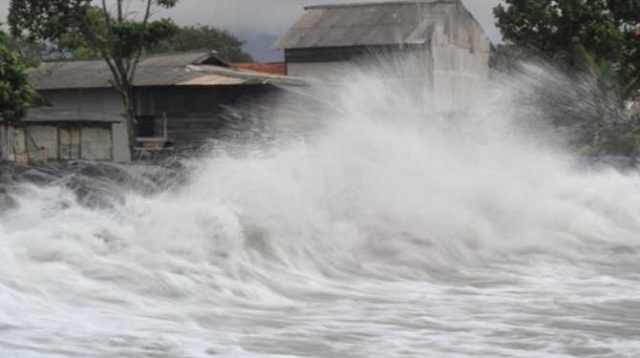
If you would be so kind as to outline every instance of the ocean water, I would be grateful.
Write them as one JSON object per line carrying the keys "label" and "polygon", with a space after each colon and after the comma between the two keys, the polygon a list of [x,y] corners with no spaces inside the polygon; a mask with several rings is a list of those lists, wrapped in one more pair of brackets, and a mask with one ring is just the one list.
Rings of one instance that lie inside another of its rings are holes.
{"label": "ocean water", "polygon": [[[11,357],[635,357],[640,355],[640,180],[637,170],[587,166],[569,152],[532,104],[524,106],[518,97],[527,93],[527,81],[494,82],[482,97],[469,99],[470,110],[454,117],[433,113],[419,90],[381,74],[362,72],[340,85],[315,91],[315,105],[276,112],[275,140],[220,146],[202,158],[185,161],[180,176],[166,169],[137,165],[102,165],[94,171],[62,170],[42,181],[4,180],[0,203],[0,356]],[[282,130],[309,120],[316,124],[310,131]]]}

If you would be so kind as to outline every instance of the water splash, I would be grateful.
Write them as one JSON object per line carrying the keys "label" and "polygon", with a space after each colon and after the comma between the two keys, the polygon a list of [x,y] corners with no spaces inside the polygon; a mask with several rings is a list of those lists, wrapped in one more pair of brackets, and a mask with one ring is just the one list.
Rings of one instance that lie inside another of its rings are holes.
{"label": "water splash", "polygon": [[512,92],[514,80],[522,91],[530,78],[511,78],[511,86],[494,83],[491,91],[475,99],[472,114],[451,116],[431,112],[420,87],[392,79],[388,71],[357,72],[340,86],[308,88],[304,94],[314,102],[278,110],[271,129],[279,140],[247,145],[248,150],[218,151],[187,164],[189,175],[166,180],[176,172],[137,166],[105,166],[102,170],[116,174],[87,176],[86,170],[55,176],[38,184],[13,184],[7,187],[11,203],[0,214],[0,330],[0,351],[7,355],[38,356],[406,356],[495,356],[631,356],[640,352],[637,292],[640,220],[640,182],[637,173],[587,169],[565,150],[549,125],[525,123],[527,109]]}

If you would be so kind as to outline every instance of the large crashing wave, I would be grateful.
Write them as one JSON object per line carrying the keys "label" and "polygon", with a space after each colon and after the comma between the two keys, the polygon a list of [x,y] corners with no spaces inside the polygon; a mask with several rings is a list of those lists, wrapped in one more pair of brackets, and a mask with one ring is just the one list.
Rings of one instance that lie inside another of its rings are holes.
{"label": "large crashing wave", "polygon": [[[224,151],[224,146],[179,168],[78,164],[32,176],[28,183],[6,179],[0,198],[0,330],[0,351],[31,356],[49,355],[136,356],[276,355],[349,356],[438,354],[475,355],[554,353],[566,355],[640,351],[627,334],[640,328],[628,315],[639,307],[626,300],[637,268],[640,225],[640,181],[636,172],[587,168],[567,152],[547,122],[526,123],[529,109],[520,100],[532,78],[510,78],[511,84],[495,83],[485,95],[474,99],[473,112],[455,116],[433,113],[414,87],[377,72],[359,72],[341,85],[303,90],[313,103],[280,109],[272,123],[278,141],[245,143],[245,150]],[[606,304],[607,300],[627,302],[621,313]],[[584,294],[595,298],[590,303],[579,300]]]}

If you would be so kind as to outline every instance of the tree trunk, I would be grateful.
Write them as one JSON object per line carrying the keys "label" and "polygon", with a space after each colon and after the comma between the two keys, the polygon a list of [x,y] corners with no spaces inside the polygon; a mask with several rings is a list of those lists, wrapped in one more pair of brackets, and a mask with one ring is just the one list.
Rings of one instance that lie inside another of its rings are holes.
{"label": "tree trunk", "polygon": [[129,139],[129,149],[132,155],[137,141],[137,124],[133,92],[133,88],[128,85],[123,87],[120,91],[121,96],[125,109],[124,117],[125,117],[127,124],[127,131]]}

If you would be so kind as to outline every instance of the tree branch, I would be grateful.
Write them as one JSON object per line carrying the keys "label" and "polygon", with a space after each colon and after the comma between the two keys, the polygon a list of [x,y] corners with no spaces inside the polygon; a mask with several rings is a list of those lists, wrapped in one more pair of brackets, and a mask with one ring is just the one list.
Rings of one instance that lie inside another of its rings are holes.
{"label": "tree branch", "polygon": [[124,18],[123,16],[122,5],[122,0],[117,0],[117,4],[118,20],[119,23],[122,23]]}
{"label": "tree branch", "polygon": [[107,24],[108,29],[111,30],[112,27],[111,20],[110,18],[108,8],[107,10],[106,0],[102,0],[102,3],[105,20]]}
{"label": "tree branch", "polygon": [[[143,37],[140,41],[141,46],[138,48],[133,61],[127,69],[128,77],[129,82],[132,82],[135,75],[136,69],[139,62],[144,49],[144,39]],[[145,14],[143,20],[141,37],[142,35],[144,37],[149,20],[151,15],[152,0],[147,0],[147,4]]]}
{"label": "tree branch", "polygon": [[151,10],[152,0],[147,0],[147,4],[145,14],[143,20],[143,25],[145,28],[147,24],[151,14]]}
{"label": "tree branch", "polygon": [[111,73],[112,73],[112,76],[117,83],[114,84],[116,88],[119,92],[122,91],[122,83],[119,76],[116,68],[114,64],[110,58],[105,54],[101,54],[101,55],[103,59],[107,64]]}

